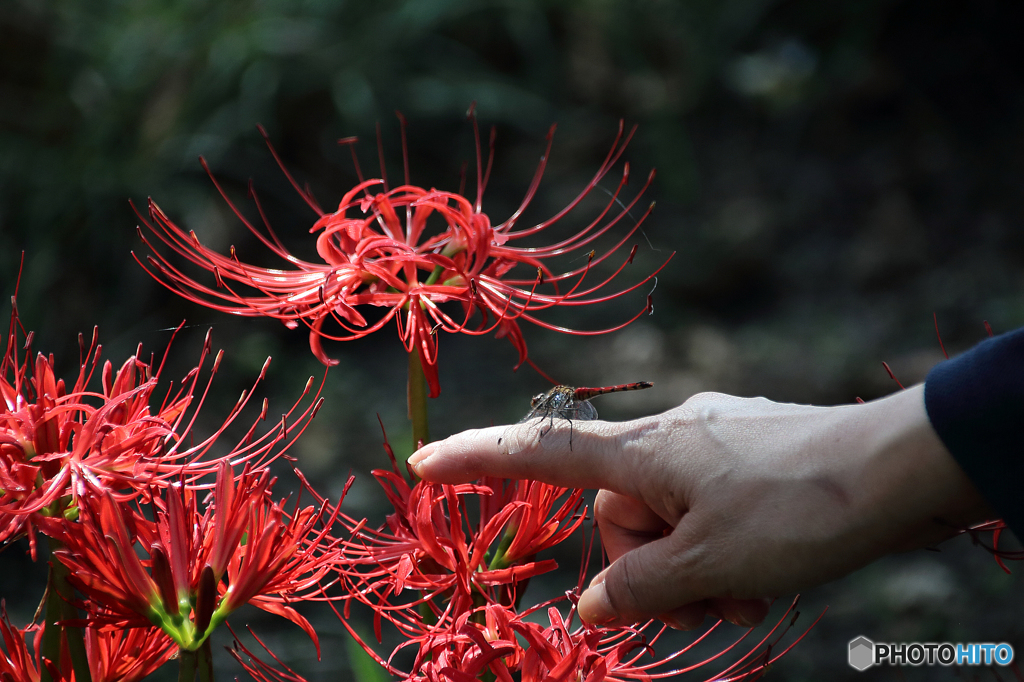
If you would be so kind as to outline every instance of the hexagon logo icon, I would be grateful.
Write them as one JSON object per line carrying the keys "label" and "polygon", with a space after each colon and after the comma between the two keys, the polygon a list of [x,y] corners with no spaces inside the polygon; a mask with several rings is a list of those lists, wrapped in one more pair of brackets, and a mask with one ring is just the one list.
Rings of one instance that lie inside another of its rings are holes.
{"label": "hexagon logo icon", "polygon": [[848,661],[850,666],[859,671],[863,671],[873,665],[874,649],[874,643],[862,635],[849,642]]}

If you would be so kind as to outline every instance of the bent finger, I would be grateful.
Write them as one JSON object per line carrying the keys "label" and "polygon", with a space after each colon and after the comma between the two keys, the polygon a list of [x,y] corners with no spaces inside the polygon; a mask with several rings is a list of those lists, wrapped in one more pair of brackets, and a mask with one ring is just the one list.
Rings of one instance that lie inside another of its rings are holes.
{"label": "bent finger", "polygon": [[657,514],[646,504],[631,497],[606,490],[600,490],[597,496],[594,509],[595,519],[600,530],[602,545],[609,560],[613,562],[623,555],[647,543],[664,537],[673,527]]}
{"label": "bent finger", "polygon": [[708,545],[706,536],[700,532],[701,520],[694,518],[694,511],[685,515],[670,535],[646,543],[624,554],[594,578],[587,590],[581,595],[578,605],[578,613],[585,622],[597,624],[628,624],[650,619],[692,603],[729,594],[714,560],[714,548]]}
{"label": "bent finger", "polygon": [[772,601],[766,598],[750,599],[717,598],[710,600],[709,612],[731,623],[744,627],[753,627],[763,622],[767,615]]}
{"label": "bent finger", "polygon": [[690,603],[662,614],[657,617],[675,630],[692,630],[701,626],[708,615],[728,622],[741,627],[754,627],[762,623],[767,615],[771,604],[770,599],[759,599],[743,600],[727,598],[713,598]]}

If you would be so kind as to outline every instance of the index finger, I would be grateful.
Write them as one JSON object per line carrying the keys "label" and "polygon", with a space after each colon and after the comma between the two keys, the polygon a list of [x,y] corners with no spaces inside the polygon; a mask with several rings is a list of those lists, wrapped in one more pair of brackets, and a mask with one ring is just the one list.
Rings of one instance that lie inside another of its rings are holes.
{"label": "index finger", "polygon": [[464,483],[486,475],[508,478],[540,480],[555,485],[578,488],[604,488],[627,494],[632,491],[623,490],[624,483],[633,481],[638,471],[631,463],[636,459],[644,437],[655,426],[646,420],[629,422],[578,421],[540,425],[545,419],[512,426],[501,426],[466,431],[425,446],[411,456],[408,463],[421,478],[435,482]]}

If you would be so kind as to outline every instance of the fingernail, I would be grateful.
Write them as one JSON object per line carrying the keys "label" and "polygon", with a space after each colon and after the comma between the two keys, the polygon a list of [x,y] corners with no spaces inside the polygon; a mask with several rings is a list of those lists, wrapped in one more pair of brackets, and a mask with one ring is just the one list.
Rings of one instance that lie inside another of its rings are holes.
{"label": "fingernail", "polygon": [[584,622],[594,625],[606,625],[618,620],[618,615],[612,606],[603,581],[589,587],[581,596],[578,605],[578,614]]}
{"label": "fingernail", "polygon": [[433,453],[435,444],[429,444],[418,450],[411,455],[407,461],[408,464],[419,477],[420,471],[423,464]]}
{"label": "fingernail", "polygon": [[594,576],[594,577],[587,586],[591,588],[595,586],[604,582],[606,575],[609,569],[606,568]]}

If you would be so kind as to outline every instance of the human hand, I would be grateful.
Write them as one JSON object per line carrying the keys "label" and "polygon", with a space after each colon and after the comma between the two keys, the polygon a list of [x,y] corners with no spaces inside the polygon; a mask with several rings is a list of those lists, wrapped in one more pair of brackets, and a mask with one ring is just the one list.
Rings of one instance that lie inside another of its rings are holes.
{"label": "human hand", "polygon": [[815,586],[850,572],[889,552],[932,544],[985,517],[989,509],[931,429],[923,403],[923,385],[867,404],[817,407],[703,393],[662,414],[621,423],[555,421],[542,439],[528,424],[468,431],[423,447],[409,461],[418,475],[430,481],[457,483],[487,475],[535,479],[566,487],[599,488],[594,512],[611,565],[593,580],[579,601],[579,616],[591,624],[630,623],[656,616],[681,629],[697,627],[708,612],[748,627],[764,620],[770,598]]}

